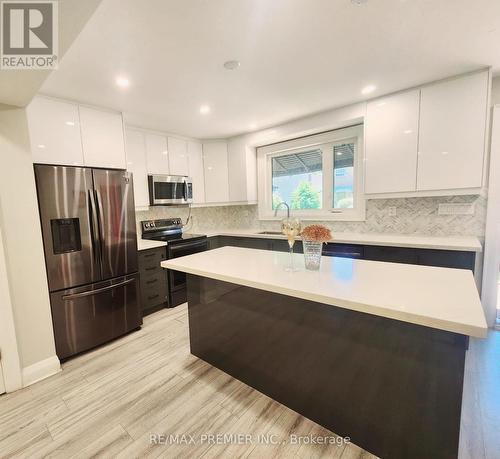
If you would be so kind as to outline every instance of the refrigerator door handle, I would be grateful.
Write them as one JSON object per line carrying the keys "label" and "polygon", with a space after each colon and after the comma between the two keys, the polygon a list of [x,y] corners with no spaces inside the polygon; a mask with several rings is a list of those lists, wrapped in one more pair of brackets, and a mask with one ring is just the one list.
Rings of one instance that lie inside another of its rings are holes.
{"label": "refrigerator door handle", "polygon": [[83,292],[74,294],[64,295],[62,297],[63,300],[68,300],[85,297],[87,296],[91,296],[120,287],[126,285],[135,281],[137,279],[133,278],[132,279],[128,279],[122,282],[105,287],[93,290]]}
{"label": "refrigerator door handle", "polygon": [[88,211],[89,215],[90,229],[91,243],[92,253],[94,261],[99,262],[100,257],[99,252],[99,246],[98,241],[96,237],[97,229],[97,216],[96,207],[92,190],[88,190],[89,202],[89,207]]}
{"label": "refrigerator door handle", "polygon": [[95,196],[97,212],[98,222],[99,233],[100,247],[100,252],[101,262],[103,262],[104,253],[105,245],[105,237],[103,229],[104,223],[104,218],[100,196],[99,192],[95,190]]}

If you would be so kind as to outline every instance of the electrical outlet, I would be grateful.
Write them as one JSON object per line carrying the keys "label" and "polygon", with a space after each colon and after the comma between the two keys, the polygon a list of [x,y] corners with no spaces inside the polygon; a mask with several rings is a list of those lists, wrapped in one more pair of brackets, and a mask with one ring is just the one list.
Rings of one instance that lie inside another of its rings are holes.
{"label": "electrical outlet", "polygon": [[438,215],[474,215],[475,208],[474,207],[474,203],[442,203],[444,204],[439,204],[438,209]]}
{"label": "electrical outlet", "polygon": [[396,216],[397,214],[397,208],[392,206],[393,207],[388,207],[388,215],[391,216]]}

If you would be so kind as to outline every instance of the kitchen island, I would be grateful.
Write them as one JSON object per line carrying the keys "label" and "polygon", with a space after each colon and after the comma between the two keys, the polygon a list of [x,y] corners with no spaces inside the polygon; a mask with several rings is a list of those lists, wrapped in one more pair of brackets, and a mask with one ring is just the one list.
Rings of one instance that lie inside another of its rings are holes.
{"label": "kitchen island", "polygon": [[418,457],[457,457],[465,357],[469,337],[486,337],[487,326],[471,271],[330,257],[324,257],[320,272],[304,271],[302,255],[295,256],[301,271],[289,273],[283,269],[288,260],[285,253],[230,247],[223,248],[162,262],[162,267],[188,273],[188,301],[191,353],[336,433],[351,440],[368,451],[385,458]]}

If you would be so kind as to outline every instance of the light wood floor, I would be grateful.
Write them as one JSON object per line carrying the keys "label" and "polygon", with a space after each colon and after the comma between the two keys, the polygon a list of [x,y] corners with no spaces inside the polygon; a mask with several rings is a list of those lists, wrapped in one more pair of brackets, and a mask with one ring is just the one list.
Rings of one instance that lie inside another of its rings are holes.
{"label": "light wood floor", "polygon": [[[107,457],[131,458],[136,457],[229,457],[332,457],[346,459],[374,457],[352,444],[340,446],[279,444],[275,445],[258,444],[258,435],[266,435],[274,440],[288,440],[290,434],[332,437],[332,433],[204,362],[190,355],[189,348],[186,304],[174,309],[164,310],[147,317],[141,330],[66,363],[61,373],[17,392],[0,397],[0,457]],[[201,434],[252,434],[252,443],[216,445],[201,440]],[[150,434],[179,435],[193,435],[198,442],[194,445],[172,444],[151,445]]]}
{"label": "light wood floor", "polygon": [[[346,459],[375,457],[351,443],[342,446],[280,443],[291,435],[333,437],[332,433],[191,355],[189,349],[186,304],[171,310],[164,310],[147,317],[141,330],[66,363],[61,373],[20,391],[0,397],[0,457],[80,457],[118,457],[123,458],[154,457],[251,457],[260,458],[283,457],[330,457]],[[489,426],[500,428],[499,406],[484,406],[482,380],[489,381],[489,390],[500,389],[500,365],[494,370],[489,370],[485,354],[499,362],[500,356],[499,333],[485,342],[472,342],[466,374],[460,454],[461,459],[498,458],[500,430],[492,430]],[[252,443],[215,445],[202,438],[202,434],[252,434]],[[150,434],[177,435],[194,435],[196,445],[172,444],[151,444]],[[257,444],[257,435],[280,440],[278,445]],[[488,378],[479,377],[485,372],[490,372]]]}

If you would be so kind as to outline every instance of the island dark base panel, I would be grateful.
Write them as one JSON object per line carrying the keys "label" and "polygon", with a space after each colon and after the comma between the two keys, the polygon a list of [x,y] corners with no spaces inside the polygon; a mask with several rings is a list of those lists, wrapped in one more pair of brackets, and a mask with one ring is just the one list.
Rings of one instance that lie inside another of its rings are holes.
{"label": "island dark base panel", "polygon": [[188,275],[188,306],[191,353],[339,435],[349,437],[353,443],[383,458],[457,458],[458,451],[462,392],[467,336],[398,321],[198,276]]}

